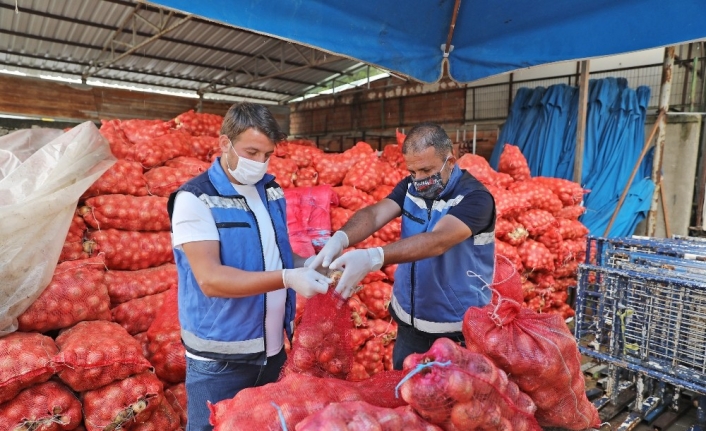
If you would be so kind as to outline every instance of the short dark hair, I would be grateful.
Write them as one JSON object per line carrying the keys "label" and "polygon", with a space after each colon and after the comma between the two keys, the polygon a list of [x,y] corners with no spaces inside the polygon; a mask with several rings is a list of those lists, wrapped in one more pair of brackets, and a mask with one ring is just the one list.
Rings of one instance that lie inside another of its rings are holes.
{"label": "short dark hair", "polygon": [[410,152],[416,152],[423,151],[430,147],[435,147],[435,153],[441,158],[444,158],[453,151],[453,147],[452,142],[442,127],[437,124],[429,122],[424,122],[413,127],[406,136],[402,146],[402,153],[406,154]]}
{"label": "short dark hair", "polygon": [[232,105],[224,117],[221,129],[221,134],[226,135],[231,141],[235,141],[240,134],[251,128],[255,129],[267,136],[272,142],[277,143],[284,140],[288,137],[280,128],[274,117],[268,108],[262,105],[249,102],[242,102]]}

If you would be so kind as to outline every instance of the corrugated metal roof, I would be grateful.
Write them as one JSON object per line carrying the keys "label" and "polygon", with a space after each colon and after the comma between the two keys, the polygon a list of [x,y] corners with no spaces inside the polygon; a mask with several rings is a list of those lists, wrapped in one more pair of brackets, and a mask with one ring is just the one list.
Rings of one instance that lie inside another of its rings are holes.
{"label": "corrugated metal roof", "polygon": [[196,92],[210,98],[245,98],[277,103],[281,103],[301,95],[321,82],[361,67],[362,63],[299,45],[135,1],[117,0],[0,0],[0,70],[21,71],[34,75],[48,74],[76,80],[81,79],[90,85],[93,80],[112,83]]}

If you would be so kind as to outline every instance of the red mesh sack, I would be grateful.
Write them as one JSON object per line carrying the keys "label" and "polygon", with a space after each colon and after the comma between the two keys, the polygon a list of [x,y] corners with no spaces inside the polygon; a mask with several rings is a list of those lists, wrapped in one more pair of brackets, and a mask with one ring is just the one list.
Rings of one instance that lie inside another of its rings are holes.
{"label": "red mesh sack", "polygon": [[294,180],[297,176],[298,165],[292,160],[274,156],[269,158],[268,173],[274,175],[278,184],[285,189],[293,187]]}
{"label": "red mesh sack", "polygon": [[511,245],[500,240],[496,239],[495,243],[495,247],[496,259],[497,261],[497,256],[502,256],[510,260],[514,266],[518,273],[522,273],[524,270],[523,262],[518,252],[517,248]]}
{"label": "red mesh sack", "polygon": [[294,336],[291,355],[285,363],[282,374],[286,376],[293,373],[322,377],[345,379],[350,371],[352,362],[352,352],[350,346],[351,313],[349,307],[345,306],[345,302],[334,290],[341,273],[337,271],[332,277],[334,281],[327,294],[317,295],[307,300],[307,306],[303,313],[301,322]]}
{"label": "red mesh sack", "polygon": [[552,214],[544,210],[538,209],[531,209],[524,212],[516,217],[517,221],[521,223],[529,233],[532,236],[537,236],[543,234],[548,229],[555,226],[556,220]]}
{"label": "red mesh sack", "polygon": [[87,199],[79,211],[88,225],[95,229],[117,229],[137,231],[170,231],[170,222],[167,210],[167,198],[155,196],[145,196],[139,197],[128,195],[115,194],[113,195],[103,195]]}
{"label": "red mesh sack", "polygon": [[404,362],[404,370],[409,373],[399,387],[400,395],[422,418],[447,430],[497,429],[523,431],[530,430],[541,431],[533,415],[536,408],[530,397],[519,391],[516,384],[509,383],[507,375],[485,356],[468,350],[445,338],[437,339],[427,353],[409,355]]}
{"label": "red mesh sack", "polygon": [[85,233],[87,229],[86,225],[82,217],[81,218],[78,214],[74,214],[66,237],[66,241],[74,242],[83,241]]}
{"label": "red mesh sack", "polygon": [[329,185],[289,189],[285,190],[285,197],[287,204],[287,223],[290,236],[302,235],[310,240],[314,247],[322,247],[330,237],[331,231],[331,205],[338,202],[338,198]]}
{"label": "red mesh sack", "polygon": [[495,201],[497,217],[500,218],[514,217],[525,213],[530,208],[528,202],[523,196],[499,187],[487,186],[487,188],[492,195]]}
{"label": "red mesh sack", "polygon": [[223,117],[219,115],[207,113],[197,113],[192,110],[190,110],[177,116],[173,120],[177,128],[195,136],[206,136],[217,137],[219,136],[223,120]]}
{"label": "red mesh sack", "polygon": [[120,271],[114,270],[106,272],[104,281],[112,304],[119,304],[134,299],[156,294],[166,291],[178,285],[178,276],[175,264],[165,264],[157,267],[133,271]]}
{"label": "red mesh sack", "polygon": [[149,359],[153,366],[158,377],[163,381],[171,383],[177,383],[185,381],[186,369],[185,349],[181,341],[181,329],[178,318],[178,301],[177,288],[171,288],[165,295],[164,304],[158,312],[158,317],[152,322],[147,333]]}
{"label": "red mesh sack", "polygon": [[80,322],[71,328],[62,332],[55,340],[60,352],[54,357],[54,362],[62,366],[62,370],[58,372],[59,378],[70,387],[77,392],[95,389],[110,383],[147,370],[151,365],[143,355],[141,344],[133,338],[120,326],[113,322],[99,321],[92,322]]}
{"label": "red mesh sack", "polygon": [[316,431],[324,429],[328,431],[346,431],[354,429],[384,431],[442,431],[439,427],[428,423],[419,417],[411,407],[407,406],[394,409],[378,407],[361,401],[349,401],[330,405],[308,417],[297,425],[296,431]]}
{"label": "red mesh sack", "polygon": [[104,281],[105,267],[102,256],[87,259],[63,262],[56,267],[52,279],[49,284],[37,299],[27,310],[18,317],[19,330],[43,332],[69,327],[80,321],[91,320],[111,320],[109,308],[110,301]]}
{"label": "red mesh sack", "polygon": [[401,149],[403,145],[395,144],[389,144],[384,147],[380,158],[388,163],[393,166],[406,166],[404,156]]}
{"label": "red mesh sack", "polygon": [[391,185],[386,185],[382,184],[377,186],[374,190],[369,193],[377,203],[378,202],[388,197],[395,187]]}
{"label": "red mesh sack", "polygon": [[179,415],[182,428],[186,429],[187,421],[187,396],[185,387],[185,383],[179,383],[164,390],[165,399],[169,402],[175,412]]}
{"label": "red mesh sack", "polygon": [[122,326],[130,335],[147,331],[163,305],[168,291],[146,296],[130,300],[115,307],[111,310],[112,320]]}
{"label": "red mesh sack", "polygon": [[334,186],[340,186],[342,183],[351,164],[352,159],[344,153],[345,154],[324,154],[315,160],[313,164],[314,169],[319,173],[319,183]]}
{"label": "red mesh sack", "polygon": [[506,143],[500,156],[499,163],[499,172],[508,174],[512,176],[515,181],[523,181],[529,179],[531,175],[529,166],[526,159],[517,146]]}
{"label": "red mesh sack", "polygon": [[195,159],[205,162],[210,162],[212,156],[220,151],[220,143],[218,137],[206,136],[194,136],[190,138],[191,153]]}
{"label": "red mesh sack", "polygon": [[161,402],[157,407],[150,417],[142,422],[139,422],[129,428],[132,431],[174,431],[180,428],[180,418],[167,400],[163,398]]}
{"label": "red mesh sack", "polygon": [[557,214],[563,207],[561,200],[548,188],[539,183],[535,182],[531,179],[526,181],[518,181],[508,186],[508,191],[509,190],[524,197],[532,208],[541,209],[553,214]]}
{"label": "red mesh sack", "polygon": [[406,168],[396,168],[392,167],[391,169],[385,168],[382,173],[382,185],[394,187],[409,175],[409,173]]}
{"label": "red mesh sack", "polygon": [[182,185],[195,176],[187,170],[168,166],[162,166],[152,169],[145,173],[144,175],[149,193],[156,196],[167,197]]}
{"label": "red mesh sack", "polygon": [[501,255],[496,255],[495,261],[493,282],[491,287],[495,294],[499,295],[500,297],[510,299],[521,303],[523,300],[523,294],[520,274],[516,269],[511,260]]}
{"label": "red mesh sack", "polygon": [[19,431],[25,430],[30,431],[53,431],[72,430],[82,423],[83,416],[81,403],[70,390],[59,382],[49,381],[25,389],[10,401],[0,406],[0,429]]}
{"label": "red mesh sack", "polygon": [[589,231],[581,222],[577,220],[573,220],[558,218],[557,220],[559,233],[563,239],[574,239],[583,238],[588,235]]}
{"label": "red mesh sack", "polygon": [[15,332],[0,338],[0,404],[14,398],[21,390],[34,384],[48,381],[58,368],[51,360],[58,351],[54,341],[49,337],[36,333]]}
{"label": "red mesh sack", "polygon": [[101,125],[100,130],[101,135],[107,139],[109,143],[111,151],[116,158],[123,159],[130,155],[132,150],[132,143],[127,138],[121,128],[121,120],[101,120]]}
{"label": "red mesh sack", "polygon": [[133,153],[127,158],[139,162],[144,168],[149,169],[158,166],[171,159],[182,156],[194,157],[190,142],[191,138],[188,134],[181,132],[174,131],[150,139],[146,141],[137,141],[133,147]]}
{"label": "red mesh sack", "polygon": [[77,214],[75,214],[72,219],[59,259],[60,262],[83,259],[90,257],[84,250],[84,238],[87,228],[83,218]]}
{"label": "red mesh sack", "polygon": [[154,374],[148,371],[109,384],[95,390],[87,391],[82,394],[82,400],[85,419],[84,423],[88,431],[100,431],[126,429],[131,429],[136,424],[144,422],[148,419],[161,403],[164,397],[162,384]]}
{"label": "red mesh sack", "polygon": [[475,178],[485,185],[496,185],[496,173],[485,158],[471,153],[466,153],[457,160],[457,164],[460,168],[468,171]]}
{"label": "red mesh sack", "polygon": [[364,284],[362,289],[358,293],[358,295],[367,308],[372,317],[379,319],[384,319],[390,317],[389,311],[388,310],[392,294],[392,286],[384,281],[375,281],[368,284]]}
{"label": "red mesh sack", "polygon": [[297,173],[293,177],[293,183],[295,187],[312,187],[318,185],[318,174],[313,167],[300,167]]}
{"label": "red mesh sack", "polygon": [[136,196],[146,196],[148,193],[146,181],[141,164],[137,162],[120,159],[91,185],[82,196],[83,199],[95,196],[110,194],[124,194]]}
{"label": "red mesh sack", "polygon": [[557,218],[562,218],[572,220],[578,220],[579,217],[585,213],[586,209],[585,207],[576,205],[577,206],[568,206],[561,209],[556,215]]}
{"label": "red mesh sack", "polygon": [[516,249],[522,261],[523,265],[527,270],[550,271],[548,272],[554,271],[554,257],[547,247],[541,243],[530,239],[528,239]]}
{"label": "red mesh sack", "polygon": [[599,427],[600,421],[597,410],[585,396],[585,383],[581,367],[581,357],[574,337],[567,327],[561,316],[554,314],[538,314],[522,307],[518,302],[504,301],[481,308],[470,307],[464,316],[463,333],[468,349],[487,355],[536,403],[537,409],[535,415],[540,425],[578,430]]}
{"label": "red mesh sack", "polygon": [[339,207],[332,207],[331,210],[331,228],[334,232],[341,229],[354,213],[354,211],[345,208]]}
{"label": "red mesh sack", "polygon": [[496,222],[496,237],[501,239],[511,245],[517,246],[526,240],[529,235],[529,233],[522,224],[511,218],[499,218]]}
{"label": "red mesh sack", "polygon": [[401,217],[398,217],[389,222],[380,229],[372,235],[386,243],[394,242],[399,240],[401,236]]}
{"label": "red mesh sack", "polygon": [[130,120],[125,120],[120,122],[120,127],[126,138],[133,144],[142,144],[147,143],[160,136],[167,134],[174,125],[172,121],[137,119],[132,119]]}
{"label": "red mesh sack", "polygon": [[359,161],[349,169],[343,181],[343,185],[348,185],[367,192],[371,192],[382,183],[382,179],[383,165],[378,161],[377,156],[371,155],[369,158]]}
{"label": "red mesh sack", "polygon": [[394,408],[405,405],[404,401],[395,397],[394,387],[405,374],[399,371],[382,372],[362,382],[353,382],[329,378],[322,378],[295,373],[284,377],[277,382],[259,387],[243,389],[234,398],[209,405],[211,411],[210,422],[214,427],[214,431],[228,431],[236,429],[242,431],[258,431],[283,428],[282,422],[290,430],[296,429],[296,425],[307,417],[323,409],[332,403],[347,401],[363,401],[379,407]]}
{"label": "red mesh sack", "polygon": [[559,230],[552,227],[546,231],[542,234],[536,237],[537,242],[542,243],[554,256],[557,253],[563,240]]}
{"label": "red mesh sack", "polygon": [[142,348],[142,352],[144,357],[147,358],[149,357],[148,342],[147,336],[147,332],[143,332],[135,334],[132,337],[139,342]]}
{"label": "red mesh sack", "polygon": [[287,151],[291,160],[295,162],[300,169],[303,168],[312,167],[315,160],[323,155],[323,151],[315,147],[307,145],[300,145],[289,142]]}
{"label": "red mesh sack", "polygon": [[173,263],[174,259],[171,242],[171,235],[170,231],[154,232],[123,231],[114,229],[106,229],[99,231],[95,231],[88,234],[88,238],[96,244],[91,252],[99,252],[105,255],[105,264],[109,269],[122,270],[136,270],[159,266],[168,263]]}
{"label": "red mesh sack", "polygon": [[580,184],[564,179],[559,178],[543,177],[533,177],[531,180],[548,188],[558,197],[565,206],[578,205],[583,199],[583,195],[588,192],[581,187]]}
{"label": "red mesh sack", "polygon": [[164,166],[176,168],[181,170],[193,176],[196,176],[206,171],[211,167],[211,163],[202,160],[198,158],[190,157],[179,157],[172,159],[165,162]]}
{"label": "red mesh sack", "polygon": [[395,264],[391,265],[385,265],[382,267],[382,271],[386,274],[387,278],[390,282],[394,282],[394,275],[396,270],[398,266],[398,264]]}
{"label": "red mesh sack", "polygon": [[354,211],[358,211],[358,210],[375,203],[374,198],[363,191],[350,186],[342,186],[338,187],[334,187],[334,192],[339,196],[339,206]]}

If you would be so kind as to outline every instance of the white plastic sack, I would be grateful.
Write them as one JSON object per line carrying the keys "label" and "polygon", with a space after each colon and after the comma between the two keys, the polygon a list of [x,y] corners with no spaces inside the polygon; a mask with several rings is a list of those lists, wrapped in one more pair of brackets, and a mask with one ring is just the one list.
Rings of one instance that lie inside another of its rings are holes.
{"label": "white plastic sack", "polygon": [[[106,139],[102,137],[93,123],[85,122],[62,134],[38,150],[0,180],[0,337],[17,330],[17,317],[29,307],[50,282],[64,243],[78,200],[88,187],[115,162]],[[40,141],[23,136],[18,137],[28,143]],[[21,145],[15,145],[14,150],[20,153],[27,150]]]}
{"label": "white plastic sack", "polygon": [[0,137],[0,180],[21,165],[24,161],[41,148],[64,133],[62,130],[58,129],[40,128],[42,129],[25,129],[16,131],[4,136]]}

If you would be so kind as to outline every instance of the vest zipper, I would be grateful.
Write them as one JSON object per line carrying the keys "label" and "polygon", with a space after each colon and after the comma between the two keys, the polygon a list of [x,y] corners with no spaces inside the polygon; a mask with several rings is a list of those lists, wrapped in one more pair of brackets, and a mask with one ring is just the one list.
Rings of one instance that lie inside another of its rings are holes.
{"label": "vest zipper", "polygon": [[[259,225],[257,218],[252,210],[248,204],[246,199],[243,199],[245,206],[247,210],[252,216],[254,220],[258,233],[260,240],[261,250],[262,266],[264,272],[266,269],[266,265],[263,246],[263,242]],[[264,364],[268,363],[267,362],[266,333],[266,325],[267,303],[267,295],[265,292],[264,297],[263,322],[263,347],[265,355],[265,360]]]}
{"label": "vest zipper", "polygon": [[[270,203],[268,199],[266,202],[266,206],[268,210],[268,214],[270,217],[272,223],[275,240],[278,251],[280,255],[280,260],[282,264],[282,268],[285,269],[285,264],[282,253],[277,233],[275,226],[275,223],[272,217],[270,210]],[[285,318],[286,320],[287,314],[287,309],[288,295],[286,291],[287,287],[285,286]],[[285,320],[284,324],[286,330],[289,323]]]}

